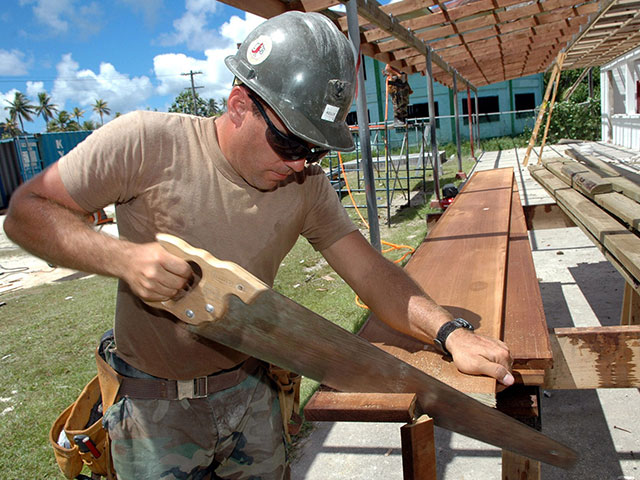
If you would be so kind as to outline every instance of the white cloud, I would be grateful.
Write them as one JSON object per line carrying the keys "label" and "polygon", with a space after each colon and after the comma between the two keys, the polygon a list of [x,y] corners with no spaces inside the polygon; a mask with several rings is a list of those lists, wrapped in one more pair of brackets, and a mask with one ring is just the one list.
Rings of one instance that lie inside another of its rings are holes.
{"label": "white cloud", "polygon": [[153,92],[153,87],[148,77],[144,76],[131,78],[127,75],[118,72],[111,63],[100,63],[100,72],[96,73],[88,69],[80,69],[78,63],[73,60],[71,54],[65,54],[57,66],[58,76],[54,82],[51,96],[53,100],[60,108],[69,110],[76,106],[83,107],[89,110],[98,98],[107,102],[108,106],[113,114],[117,112],[124,113],[144,107],[145,102]]}
{"label": "white cloud", "polygon": [[224,23],[216,34],[220,40],[216,43],[219,47],[206,49],[205,54],[206,59],[198,59],[182,54],[167,54],[159,55],[154,58],[154,70],[159,82],[157,90],[160,95],[176,96],[186,88],[190,88],[190,77],[181,75],[191,70],[203,73],[194,77],[194,83],[205,88],[197,89],[197,94],[203,97],[219,99],[226,96],[230,90],[233,76],[224,63],[224,58],[235,53],[237,49],[237,44],[243,41],[251,30],[263,22],[263,18],[250,14],[246,14],[244,19],[233,15],[228,22]]}
{"label": "white cloud", "polygon": [[15,76],[26,75],[28,72],[27,64],[24,60],[24,55],[21,51],[14,49],[10,51],[2,49],[0,49],[0,75],[11,76]]}
{"label": "white cloud", "polygon": [[44,84],[42,81],[32,82],[34,81],[27,81],[26,86],[27,86],[26,93],[27,97],[35,101],[32,103],[37,103],[38,94],[45,91]]}
{"label": "white cloud", "polygon": [[33,5],[32,10],[37,21],[50,29],[52,34],[60,34],[71,33],[77,36],[84,37],[97,33],[101,30],[103,14],[101,6],[96,2],[78,2],[78,0],[20,0],[20,6]]}
{"label": "white cloud", "polygon": [[4,123],[9,117],[9,112],[4,108],[9,106],[7,102],[13,102],[15,95],[15,93],[19,91],[16,89],[12,89],[5,93],[0,92],[0,123]]}
{"label": "white cloud", "polygon": [[186,5],[186,11],[182,16],[173,22],[174,30],[172,33],[160,35],[159,41],[162,45],[171,46],[182,44],[186,44],[189,49],[194,50],[204,50],[216,44],[219,39],[217,32],[207,28],[208,21],[211,14],[215,13],[218,3],[214,0],[187,0]]}

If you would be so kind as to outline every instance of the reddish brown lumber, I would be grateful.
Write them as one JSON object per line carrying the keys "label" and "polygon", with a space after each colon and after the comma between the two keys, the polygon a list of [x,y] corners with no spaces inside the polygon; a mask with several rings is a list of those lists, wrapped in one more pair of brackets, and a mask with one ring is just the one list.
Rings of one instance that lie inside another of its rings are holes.
{"label": "reddish brown lumber", "polygon": [[402,454],[403,464],[403,476],[404,480],[436,480],[436,467],[435,448],[434,427],[433,420],[424,414],[415,423],[404,425],[401,429]]}
{"label": "reddish brown lumber", "polygon": [[[446,308],[456,317],[463,317],[472,323],[479,333],[499,338],[501,333],[509,224],[512,196],[513,170],[509,168],[475,173],[471,178],[407,264],[405,270],[435,301]],[[445,359],[430,345],[426,346],[414,339],[395,331],[371,315],[359,335],[385,350],[446,383],[464,392],[486,397],[478,399],[488,400],[487,396],[495,396],[496,382],[492,378],[466,375],[459,372],[453,363]]]}
{"label": "reddish brown lumber", "polygon": [[304,409],[305,419],[309,421],[352,421],[375,422],[411,422],[415,419],[416,405],[416,394],[410,394],[348,393],[344,392],[324,391],[320,390],[309,400]]}
{"label": "reddish brown lumber", "polygon": [[545,369],[552,365],[553,360],[544,310],[537,278],[530,247],[525,218],[518,191],[517,184],[514,183],[511,213],[511,223],[509,231],[509,248],[505,300],[504,333],[502,337],[511,350],[515,368]]}

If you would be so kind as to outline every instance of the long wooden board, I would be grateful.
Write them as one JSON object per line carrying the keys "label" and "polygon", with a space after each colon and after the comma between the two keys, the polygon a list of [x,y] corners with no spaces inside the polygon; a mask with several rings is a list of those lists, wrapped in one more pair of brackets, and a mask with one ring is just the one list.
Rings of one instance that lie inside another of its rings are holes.
{"label": "long wooden board", "polygon": [[504,332],[502,338],[509,347],[514,361],[514,370],[545,369],[552,365],[553,360],[542,299],[531,251],[525,218],[517,186],[514,181],[512,200],[506,287],[505,293]]}
{"label": "long wooden board", "polygon": [[[508,168],[475,173],[457,196],[455,201],[440,219],[405,267],[408,274],[438,303],[446,308],[456,317],[463,317],[472,323],[478,332],[496,338],[501,338],[510,210],[512,201],[513,170]],[[495,405],[496,381],[487,377],[472,376],[460,373],[453,363],[443,358],[435,349],[392,329],[378,319],[375,315],[371,315],[359,335],[402,360],[489,405]]]}

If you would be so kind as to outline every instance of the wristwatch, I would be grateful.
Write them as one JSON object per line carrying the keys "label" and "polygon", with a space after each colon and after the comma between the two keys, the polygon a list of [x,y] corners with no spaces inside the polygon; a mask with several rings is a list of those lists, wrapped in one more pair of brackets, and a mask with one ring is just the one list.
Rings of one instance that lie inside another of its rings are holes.
{"label": "wristwatch", "polygon": [[462,318],[457,318],[453,320],[448,322],[447,322],[441,326],[434,340],[434,344],[443,354],[447,356],[451,356],[451,353],[447,349],[445,345],[448,337],[452,332],[459,328],[464,328],[473,331],[474,327],[469,322]]}

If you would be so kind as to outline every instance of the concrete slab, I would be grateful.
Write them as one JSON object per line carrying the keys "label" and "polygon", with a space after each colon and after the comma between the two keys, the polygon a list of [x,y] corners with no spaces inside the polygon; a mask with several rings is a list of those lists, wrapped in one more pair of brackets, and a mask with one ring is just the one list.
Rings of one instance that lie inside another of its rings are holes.
{"label": "concrete slab", "polygon": [[[542,399],[542,424],[544,433],[574,448],[581,455],[577,465],[571,472],[543,464],[541,477],[546,480],[583,480],[587,479],[640,480],[640,394],[638,389],[599,389],[597,390],[544,392]],[[530,231],[531,245],[549,327],[619,325],[624,280],[578,227]],[[312,480],[345,479],[382,479],[389,480],[402,479],[402,466],[400,446],[400,424],[334,423],[315,423],[315,430],[297,446],[292,464],[292,478]],[[437,471],[440,480],[501,480],[501,452],[497,448],[436,427]],[[552,199],[531,177],[522,163],[525,149],[497,152],[484,152],[476,166],[477,170],[507,167],[514,169],[524,205],[552,203]],[[569,145],[556,145],[544,149],[544,157],[562,156]],[[537,153],[532,153],[529,164],[538,162]]]}

